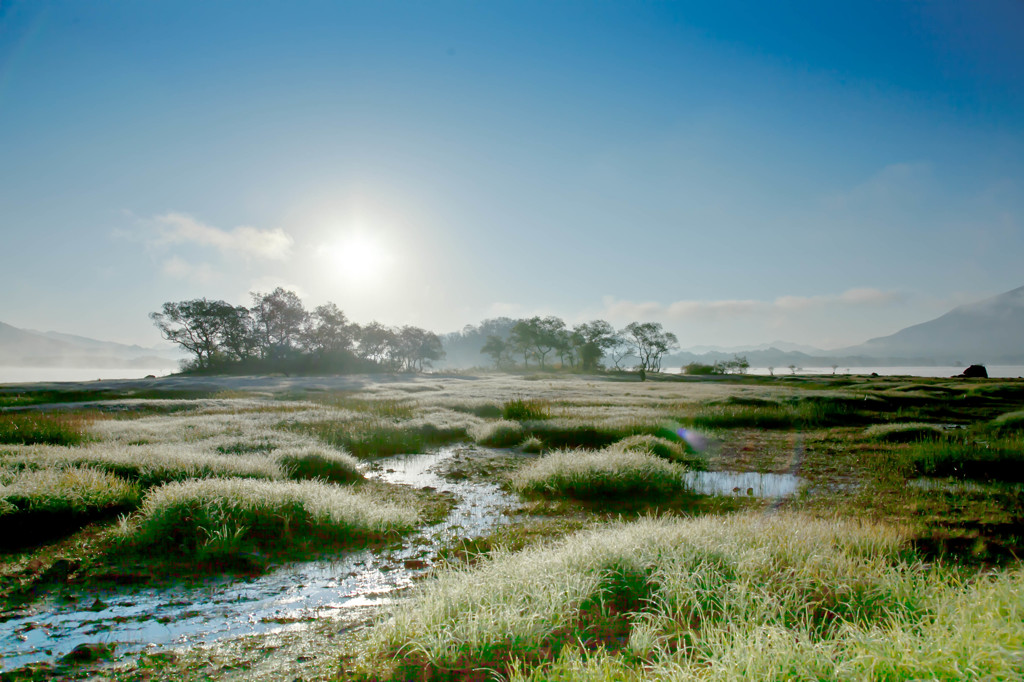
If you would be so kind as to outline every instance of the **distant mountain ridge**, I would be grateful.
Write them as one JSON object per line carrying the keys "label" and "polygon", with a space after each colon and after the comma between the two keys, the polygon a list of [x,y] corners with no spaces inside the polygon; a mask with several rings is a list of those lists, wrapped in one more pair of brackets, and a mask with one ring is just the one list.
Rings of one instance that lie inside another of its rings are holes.
{"label": "distant mountain ridge", "polygon": [[832,351],[836,354],[894,357],[928,357],[939,363],[955,363],[1024,364],[1024,286],[1018,288],[984,300],[962,305],[933,320],[908,327],[888,336],[875,338],[857,346]]}
{"label": "distant mountain ridge", "polygon": [[177,368],[181,356],[173,349],[165,350],[98,340],[59,332],[41,332],[18,328],[0,321],[0,366],[21,367],[46,367]]}
{"label": "distant mountain ridge", "polygon": [[939,365],[964,366],[971,364],[1013,365],[1024,364],[1024,286],[987,299],[959,306],[939,317],[927,322],[908,327],[887,336],[874,338],[862,344],[828,351],[795,344],[773,343],[771,347],[757,346],[746,349],[723,349],[694,352],[708,347],[698,347],[666,356],[665,366],[693,363],[711,364],[740,355],[745,356],[752,366],[785,368],[792,364],[801,367],[935,366]]}

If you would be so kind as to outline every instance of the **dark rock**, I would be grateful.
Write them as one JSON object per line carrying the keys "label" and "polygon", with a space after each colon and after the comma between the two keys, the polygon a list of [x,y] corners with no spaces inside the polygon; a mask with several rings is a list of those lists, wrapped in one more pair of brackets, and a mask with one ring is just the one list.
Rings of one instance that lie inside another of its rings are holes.
{"label": "dark rock", "polygon": [[81,564],[80,561],[63,558],[54,562],[42,575],[42,579],[47,580],[61,582],[65,582],[71,574],[78,570]]}
{"label": "dark rock", "polygon": [[988,378],[987,368],[983,365],[976,364],[968,366],[959,377],[968,378]]}
{"label": "dark rock", "polygon": [[85,643],[78,646],[59,660],[64,663],[88,663],[111,657],[114,651],[114,645],[101,643]]}

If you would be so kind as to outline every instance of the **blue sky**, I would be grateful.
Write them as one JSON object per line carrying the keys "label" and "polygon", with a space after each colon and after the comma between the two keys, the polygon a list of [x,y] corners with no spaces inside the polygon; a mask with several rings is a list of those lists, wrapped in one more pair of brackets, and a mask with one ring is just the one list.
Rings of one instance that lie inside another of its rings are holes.
{"label": "blue sky", "polygon": [[750,345],[780,339],[829,347],[853,344],[937,316],[953,305],[1024,285],[1024,21],[1024,5],[1016,1],[904,3],[844,2],[176,2],[0,0],[0,266],[5,283],[0,322],[149,345],[160,339],[146,316],[166,301],[206,296],[245,304],[249,292],[281,285],[298,291],[309,308],[331,299],[359,322],[412,323],[443,333],[497,315],[558,314],[567,320],[660,321],[686,345]]}

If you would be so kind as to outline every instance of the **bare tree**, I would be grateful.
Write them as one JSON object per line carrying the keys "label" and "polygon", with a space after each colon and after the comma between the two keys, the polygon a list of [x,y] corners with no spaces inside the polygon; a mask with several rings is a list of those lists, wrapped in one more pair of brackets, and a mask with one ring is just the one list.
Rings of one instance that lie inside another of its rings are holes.
{"label": "bare tree", "polygon": [[669,351],[678,348],[678,339],[673,333],[664,331],[660,323],[642,323],[632,322],[625,329],[628,340],[632,346],[633,352],[640,361],[638,368],[643,380],[647,371],[656,372],[660,371],[661,358]]}

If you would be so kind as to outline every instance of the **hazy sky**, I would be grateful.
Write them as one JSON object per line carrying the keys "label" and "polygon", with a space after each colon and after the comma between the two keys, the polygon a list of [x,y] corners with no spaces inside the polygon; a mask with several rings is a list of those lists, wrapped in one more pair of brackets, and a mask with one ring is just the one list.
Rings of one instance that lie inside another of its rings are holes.
{"label": "hazy sky", "polygon": [[955,304],[1022,286],[1024,276],[1024,4],[1016,0],[968,2],[501,2],[265,2],[0,0],[0,322],[149,345],[160,339],[146,315],[167,301],[207,296],[248,304],[248,292],[282,286],[298,291],[309,308],[331,299],[358,322],[413,323],[442,333],[498,315],[558,314],[567,320],[660,321],[686,345],[753,344],[780,339],[831,347],[857,343],[936,316]]}

